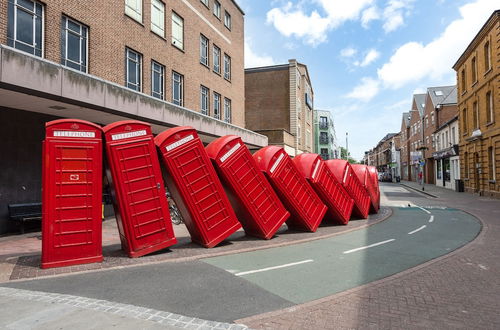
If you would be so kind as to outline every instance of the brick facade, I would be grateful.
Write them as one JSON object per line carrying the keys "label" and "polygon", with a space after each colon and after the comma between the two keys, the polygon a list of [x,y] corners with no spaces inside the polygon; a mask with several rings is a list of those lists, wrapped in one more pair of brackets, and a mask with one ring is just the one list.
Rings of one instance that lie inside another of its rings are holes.
{"label": "brick facade", "polygon": [[[213,1],[208,9],[200,0],[165,1],[165,38],[151,31],[151,0],[142,0],[142,21],[140,22],[125,14],[125,0],[106,1],[46,0],[44,4],[44,58],[61,64],[61,25],[63,15],[88,26],[88,74],[125,86],[125,47],[142,54],[142,92],[151,96],[151,61],[153,60],[165,66],[165,101],[172,101],[172,70],[184,75],[184,107],[200,112],[200,84],[210,88],[211,112],[213,105],[213,91],[222,95],[222,115],[224,97],[231,100],[233,124],[244,127],[244,78],[243,74],[244,58],[244,23],[243,14],[237,5],[232,0],[218,0],[221,4],[221,21],[213,13]],[[184,49],[180,50],[171,44],[172,26],[172,11],[184,18]],[[8,1],[3,1],[0,5],[0,44],[7,44],[7,15]],[[200,63],[200,32],[209,39],[209,68]],[[212,60],[214,43],[221,49],[221,57],[222,75],[213,72]],[[225,79],[223,74],[224,54],[231,56],[231,74],[230,81]],[[231,29],[224,27],[224,14],[226,10],[231,16]]]}

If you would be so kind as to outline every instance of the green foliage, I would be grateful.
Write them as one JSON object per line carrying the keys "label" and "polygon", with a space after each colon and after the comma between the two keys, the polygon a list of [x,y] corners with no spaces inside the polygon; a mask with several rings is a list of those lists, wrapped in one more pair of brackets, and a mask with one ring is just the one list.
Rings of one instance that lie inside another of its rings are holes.
{"label": "green foliage", "polygon": [[357,160],[356,160],[350,156],[350,152],[348,156],[346,148],[342,147],[340,147],[341,151],[341,159],[347,159],[349,163],[353,164],[357,164],[358,163]]}

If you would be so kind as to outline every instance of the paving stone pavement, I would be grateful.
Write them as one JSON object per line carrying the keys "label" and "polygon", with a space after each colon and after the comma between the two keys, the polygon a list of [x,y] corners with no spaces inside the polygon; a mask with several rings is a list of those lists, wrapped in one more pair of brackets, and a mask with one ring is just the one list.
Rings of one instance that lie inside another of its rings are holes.
{"label": "paving stone pavement", "polygon": [[[429,185],[425,190],[438,198],[419,199],[419,203],[424,203],[428,206],[444,206],[457,208],[465,211],[481,219],[483,230],[476,239],[464,247],[446,255],[390,277],[322,299],[282,310],[238,320],[252,328],[271,329],[500,329],[500,201],[481,197],[465,193],[459,193]],[[422,189],[413,182],[403,182],[402,184],[417,190]]]}

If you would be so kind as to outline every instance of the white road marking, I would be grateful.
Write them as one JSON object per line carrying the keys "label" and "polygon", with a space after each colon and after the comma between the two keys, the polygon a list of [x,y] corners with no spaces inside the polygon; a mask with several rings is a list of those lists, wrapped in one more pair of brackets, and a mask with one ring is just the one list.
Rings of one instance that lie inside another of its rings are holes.
{"label": "white road marking", "polygon": [[346,254],[359,251],[362,250],[377,246],[388,243],[396,240],[394,239],[390,239],[388,240],[376,243],[370,245],[357,248],[349,250],[343,252],[343,254]]}
{"label": "white road marking", "polygon": [[290,263],[281,265],[270,267],[254,270],[237,273],[234,275],[239,276],[241,276],[256,273],[263,272],[271,270],[289,267],[297,265],[307,263],[315,261],[311,259],[309,259],[301,261],[292,263]]}
{"label": "white road marking", "polygon": [[415,206],[418,208],[424,211],[429,214],[431,214],[431,212],[422,207],[418,206]]}
{"label": "white road marking", "polygon": [[432,214],[429,220],[429,223],[432,223],[434,221],[434,217]]}
{"label": "white road marking", "polygon": [[424,225],[420,227],[415,230],[412,231],[407,234],[410,235],[411,235],[427,227],[425,226],[427,225]]}

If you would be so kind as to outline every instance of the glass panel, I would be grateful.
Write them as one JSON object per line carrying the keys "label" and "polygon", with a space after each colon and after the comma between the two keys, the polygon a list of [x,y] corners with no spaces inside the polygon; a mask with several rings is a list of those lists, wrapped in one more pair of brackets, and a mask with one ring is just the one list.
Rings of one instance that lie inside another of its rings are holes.
{"label": "glass panel", "polygon": [[75,23],[70,20],[68,20],[67,26],[69,30],[71,30],[77,33],[78,34],[80,34],[81,30],[80,32],[80,25]]}
{"label": "glass panel", "polygon": [[35,3],[31,1],[27,0],[17,0],[17,4],[20,6],[25,8],[33,12],[34,12],[34,7]]}
{"label": "glass panel", "polygon": [[137,73],[136,62],[132,61],[134,60],[129,59],[128,62],[128,82],[134,84],[138,83],[137,82]]}
{"label": "glass panel", "polygon": [[67,58],[77,63],[80,63],[80,38],[72,33],[68,32],[67,35],[68,38],[67,43]]}
{"label": "glass panel", "polygon": [[17,12],[17,31],[16,40],[22,41],[30,45],[34,45],[33,30],[33,15],[26,12],[18,9]]}

